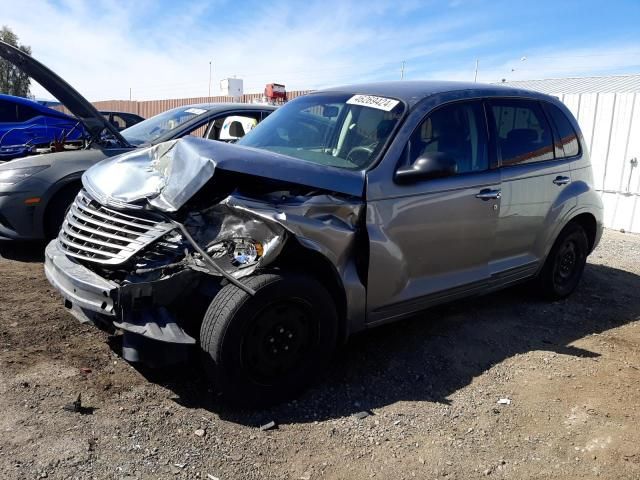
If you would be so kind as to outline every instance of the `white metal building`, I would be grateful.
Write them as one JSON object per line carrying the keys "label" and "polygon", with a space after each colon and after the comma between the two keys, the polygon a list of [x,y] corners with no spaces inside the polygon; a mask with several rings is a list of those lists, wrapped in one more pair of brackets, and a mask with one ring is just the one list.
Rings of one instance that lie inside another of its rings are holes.
{"label": "white metal building", "polygon": [[505,82],[506,85],[545,93],[559,97],[577,118],[591,155],[594,175],[595,187],[601,193],[605,208],[605,227],[640,233],[640,74],[634,75],[553,79]]}

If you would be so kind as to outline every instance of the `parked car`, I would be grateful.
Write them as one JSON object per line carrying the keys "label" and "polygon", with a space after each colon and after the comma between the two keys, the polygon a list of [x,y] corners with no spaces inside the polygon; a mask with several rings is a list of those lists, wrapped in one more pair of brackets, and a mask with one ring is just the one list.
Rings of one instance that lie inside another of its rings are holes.
{"label": "parked car", "polygon": [[25,98],[0,94],[0,162],[28,155],[35,154],[42,149],[49,149],[53,142],[64,140],[68,141],[81,141],[85,135],[83,124],[73,117]]}
{"label": "parked car", "polygon": [[130,127],[120,132],[85,99],[61,78],[31,57],[9,45],[0,42],[0,56],[17,65],[60,100],[82,123],[87,134],[87,148],[81,150],[61,152],[16,159],[0,165],[0,240],[35,240],[55,237],[60,228],[66,211],[81,187],[81,176],[86,169],[104,159],[143,146],[155,144],[189,135],[196,135],[213,140],[234,141],[272,112],[274,107],[266,105],[232,104],[206,104],[190,105],[169,110]]}
{"label": "parked car", "polygon": [[198,345],[215,387],[233,401],[252,404],[282,400],[297,392],[324,366],[334,347],[355,332],[412,315],[434,305],[496,290],[532,279],[549,298],[564,298],[576,289],[589,255],[602,235],[602,203],[593,188],[590,159],[577,123],[565,106],[552,96],[504,87],[450,82],[398,82],[351,86],[321,91],[290,101],[234,145],[189,138],[154,145],[100,163],[83,174],[83,188],[69,212],[57,239],[47,245],[45,271],[50,283],[61,292],[66,306],[80,319],[124,332],[124,358],[140,362],[148,355],[166,359],[181,345]]}
{"label": "parked car", "polygon": [[120,112],[100,111],[99,113],[103,115],[119,132],[138,123],[144,120],[144,118],[136,114],[125,112]]}

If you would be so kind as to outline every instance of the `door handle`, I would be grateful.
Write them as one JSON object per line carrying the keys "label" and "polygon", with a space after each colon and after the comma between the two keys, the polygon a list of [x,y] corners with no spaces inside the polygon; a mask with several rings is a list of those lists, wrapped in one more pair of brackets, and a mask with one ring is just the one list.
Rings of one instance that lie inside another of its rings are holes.
{"label": "door handle", "polygon": [[501,197],[501,190],[484,189],[479,192],[479,193],[475,195],[475,197],[486,201],[486,200],[495,199],[500,199]]}
{"label": "door handle", "polygon": [[571,179],[569,177],[565,176],[557,176],[553,181],[554,184],[559,186],[561,185],[565,185],[569,183],[570,183]]}

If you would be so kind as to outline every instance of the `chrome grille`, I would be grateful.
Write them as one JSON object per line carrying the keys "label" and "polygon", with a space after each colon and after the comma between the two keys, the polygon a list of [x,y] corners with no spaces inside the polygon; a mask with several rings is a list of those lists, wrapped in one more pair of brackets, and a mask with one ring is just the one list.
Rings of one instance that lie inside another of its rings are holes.
{"label": "chrome grille", "polygon": [[63,223],[62,228],[58,236],[58,242],[67,255],[96,263],[117,265],[125,262],[142,249],[174,228],[172,224],[168,222],[157,221],[133,216],[104,207],[81,190],[71,207]]}

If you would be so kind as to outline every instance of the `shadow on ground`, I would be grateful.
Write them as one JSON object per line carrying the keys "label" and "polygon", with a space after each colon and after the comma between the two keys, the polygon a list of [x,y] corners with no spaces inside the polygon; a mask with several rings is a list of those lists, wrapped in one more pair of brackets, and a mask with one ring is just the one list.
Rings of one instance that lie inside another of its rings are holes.
{"label": "shadow on ground", "polygon": [[573,341],[640,319],[640,276],[606,266],[588,265],[580,289],[569,299],[552,303],[537,299],[523,286],[429,310],[409,320],[384,326],[355,336],[338,354],[327,372],[308,390],[294,402],[280,405],[263,411],[238,411],[219,403],[196,368],[167,370],[151,374],[143,372],[148,378],[170,388],[176,395],[175,401],[184,406],[205,408],[217,413],[224,419],[255,427],[275,418],[280,424],[302,423],[341,417],[403,401],[420,401],[449,403],[448,397],[496,364],[519,353],[540,350],[579,357],[593,357],[599,355],[570,345]]}
{"label": "shadow on ground", "polygon": [[42,262],[44,259],[44,252],[46,245],[46,241],[0,241],[0,259],[5,259],[23,262]]}

